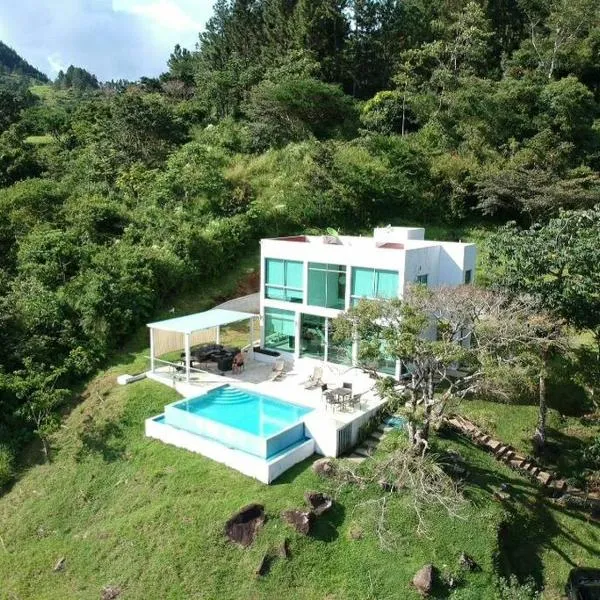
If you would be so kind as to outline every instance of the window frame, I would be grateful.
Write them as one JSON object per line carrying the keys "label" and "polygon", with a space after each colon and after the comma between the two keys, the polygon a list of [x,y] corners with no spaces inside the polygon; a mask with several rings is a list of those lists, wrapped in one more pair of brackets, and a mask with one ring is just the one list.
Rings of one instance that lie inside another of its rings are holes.
{"label": "window frame", "polygon": [[[351,269],[350,305],[355,306],[361,299],[374,300],[387,300],[397,298],[399,295],[398,288],[400,281],[400,275],[398,271],[391,269],[379,269],[377,268],[353,266]],[[354,289],[354,273],[358,269],[371,271],[371,275],[372,279],[371,284],[371,296],[358,296],[353,293]],[[393,274],[396,278],[396,290],[393,296],[385,296],[379,295],[379,274]]]}
{"label": "window frame", "polygon": [[[266,299],[275,300],[297,304],[303,303],[304,299],[304,262],[295,260],[282,259],[271,257],[266,257],[264,267],[265,278],[264,287],[264,295]],[[283,264],[283,284],[269,283],[268,278],[269,270],[268,265],[269,261],[278,262]],[[301,271],[301,287],[288,285],[288,264],[300,265]],[[269,289],[281,290],[283,297],[273,297],[269,295]],[[287,291],[299,293],[299,298],[290,295]]]}

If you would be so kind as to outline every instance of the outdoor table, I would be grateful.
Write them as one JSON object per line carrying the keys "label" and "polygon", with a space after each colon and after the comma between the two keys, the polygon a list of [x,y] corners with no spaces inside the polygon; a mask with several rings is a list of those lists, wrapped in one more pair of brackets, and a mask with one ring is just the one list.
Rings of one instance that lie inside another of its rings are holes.
{"label": "outdoor table", "polygon": [[342,406],[345,411],[346,406],[346,402],[348,398],[352,395],[352,390],[348,388],[340,387],[329,390],[332,396],[339,400]]}

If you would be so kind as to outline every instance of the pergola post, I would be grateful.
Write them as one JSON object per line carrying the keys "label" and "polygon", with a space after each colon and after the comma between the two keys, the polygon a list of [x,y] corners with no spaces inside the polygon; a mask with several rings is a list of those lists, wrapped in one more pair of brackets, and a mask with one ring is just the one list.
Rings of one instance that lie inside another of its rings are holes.
{"label": "pergola post", "polygon": [[155,365],[154,344],[154,328],[150,328],[150,369],[153,374],[155,370]]}
{"label": "pergola post", "polygon": [[250,318],[250,351],[253,357],[254,332],[254,318]]}
{"label": "pergola post", "polygon": [[220,344],[220,325],[217,325],[216,328],[216,344]]}
{"label": "pergola post", "polygon": [[185,351],[186,373],[186,380],[189,384],[190,378],[190,365],[191,361],[190,352],[190,334],[186,332],[185,337]]}

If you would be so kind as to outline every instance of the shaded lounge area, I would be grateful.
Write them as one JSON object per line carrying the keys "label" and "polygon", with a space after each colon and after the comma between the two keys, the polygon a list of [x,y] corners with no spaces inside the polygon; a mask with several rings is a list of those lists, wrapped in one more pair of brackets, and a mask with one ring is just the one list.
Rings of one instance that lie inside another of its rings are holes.
{"label": "shaded lounge area", "polygon": [[[243,369],[245,363],[253,354],[254,328],[254,321],[258,316],[253,313],[236,311],[217,308],[203,312],[147,324],[150,331],[150,373],[168,368],[172,373],[189,382],[193,372],[214,367],[220,374]],[[242,321],[249,321],[248,343],[245,347],[221,345],[221,328]]]}

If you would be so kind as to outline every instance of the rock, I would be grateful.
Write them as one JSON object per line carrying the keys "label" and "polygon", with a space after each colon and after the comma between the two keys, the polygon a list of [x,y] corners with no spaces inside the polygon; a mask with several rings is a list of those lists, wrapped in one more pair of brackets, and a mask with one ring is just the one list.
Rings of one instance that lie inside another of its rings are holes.
{"label": "rock", "polygon": [[304,496],[305,500],[312,510],[315,516],[320,516],[331,508],[333,504],[333,500],[332,497],[324,493],[318,492],[305,492]]}
{"label": "rock", "polygon": [[121,593],[121,589],[117,586],[106,586],[102,589],[101,596],[101,600],[113,600],[117,598]]}
{"label": "rock", "polygon": [[232,542],[236,543],[245,548],[251,545],[260,529],[263,525],[266,519],[264,511],[264,506],[259,504],[250,504],[236,513],[229,519],[225,525],[225,534]]}
{"label": "rock", "polygon": [[322,477],[328,478],[332,477],[335,473],[335,464],[333,459],[329,458],[322,458],[315,461],[312,466],[313,472]]}
{"label": "rock", "polygon": [[261,577],[267,575],[269,571],[272,562],[272,558],[268,552],[262,558],[255,572],[256,577]]}
{"label": "rock", "polygon": [[459,558],[459,566],[463,569],[469,571],[477,571],[481,570],[480,567],[472,557],[464,552],[462,552]]}
{"label": "rock", "polygon": [[508,493],[497,490],[494,493],[495,498],[500,501],[503,502],[509,501],[511,497]]}
{"label": "rock", "polygon": [[278,556],[281,558],[288,559],[290,556],[289,541],[286,537],[278,548]]}
{"label": "rock", "polygon": [[308,535],[314,516],[312,512],[295,509],[282,511],[281,516],[284,521],[290,525],[299,533],[303,535]]}
{"label": "rock", "polygon": [[63,570],[65,566],[66,561],[65,557],[60,557],[62,558],[59,558],[55,565],[53,569],[54,572],[58,572]]}
{"label": "rock", "polygon": [[433,586],[434,572],[434,568],[432,564],[428,564],[421,568],[415,575],[412,581],[413,585],[421,595],[426,596],[430,594]]}

